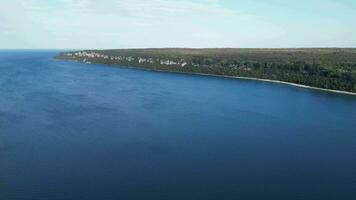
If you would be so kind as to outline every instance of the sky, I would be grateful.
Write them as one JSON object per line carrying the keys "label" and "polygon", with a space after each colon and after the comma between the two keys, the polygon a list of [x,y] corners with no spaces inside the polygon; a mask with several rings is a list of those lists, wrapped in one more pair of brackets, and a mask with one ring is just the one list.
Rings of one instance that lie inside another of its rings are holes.
{"label": "sky", "polygon": [[356,0],[228,0],[0,0],[0,49],[100,49],[133,48],[185,47],[198,48],[213,48],[217,47],[246,48],[288,48],[311,47],[356,47]]}

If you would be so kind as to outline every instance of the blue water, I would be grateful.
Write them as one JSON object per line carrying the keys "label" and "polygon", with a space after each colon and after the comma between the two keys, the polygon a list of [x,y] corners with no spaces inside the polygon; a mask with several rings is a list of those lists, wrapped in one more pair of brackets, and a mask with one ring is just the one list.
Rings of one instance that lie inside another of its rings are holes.
{"label": "blue water", "polygon": [[329,93],[264,82],[143,71],[54,60],[55,51],[0,51],[0,200],[114,200],[118,199],[157,200],[252,200],[256,199],[287,200],[301,199],[320,200],[356,200],[356,97]]}

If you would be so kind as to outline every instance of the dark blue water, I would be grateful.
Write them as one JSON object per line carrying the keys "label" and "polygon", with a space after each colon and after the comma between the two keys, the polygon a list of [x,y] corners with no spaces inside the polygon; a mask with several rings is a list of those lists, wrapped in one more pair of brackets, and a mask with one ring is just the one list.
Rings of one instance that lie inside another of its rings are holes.
{"label": "dark blue water", "polygon": [[114,200],[118,199],[189,200],[231,200],[235,199],[248,200],[260,199],[283,200],[305,199],[318,200],[356,200],[356,97],[328,93],[269,83],[144,71],[52,60],[56,52],[52,51],[0,51],[0,200]]}

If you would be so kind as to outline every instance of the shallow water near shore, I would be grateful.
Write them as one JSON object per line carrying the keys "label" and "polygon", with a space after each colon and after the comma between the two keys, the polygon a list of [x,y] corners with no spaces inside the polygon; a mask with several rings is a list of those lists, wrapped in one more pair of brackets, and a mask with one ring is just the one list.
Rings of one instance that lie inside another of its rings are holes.
{"label": "shallow water near shore", "polygon": [[0,51],[0,199],[13,200],[55,200],[140,199],[169,200],[196,199],[311,199],[315,200],[336,199],[356,199],[356,97],[265,82],[154,72],[54,60],[55,51],[29,51]]}

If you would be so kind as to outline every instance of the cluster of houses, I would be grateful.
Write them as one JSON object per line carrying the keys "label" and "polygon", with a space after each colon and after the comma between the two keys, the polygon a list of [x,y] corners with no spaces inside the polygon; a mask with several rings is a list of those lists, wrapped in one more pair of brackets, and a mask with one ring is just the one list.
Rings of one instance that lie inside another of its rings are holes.
{"label": "cluster of houses", "polygon": [[[191,62],[189,63],[183,59],[175,60],[166,59],[154,58],[136,57],[130,56],[112,56],[106,55],[91,51],[78,51],[80,52],[65,53],[62,55],[73,58],[76,60],[79,60],[85,63],[91,64],[92,59],[101,59],[114,61],[129,62],[135,62],[141,64],[157,64],[171,66],[179,66],[184,67],[188,65],[196,67],[211,67],[210,65],[193,63]],[[230,64],[228,67],[235,69],[237,69],[247,71],[251,71],[251,68],[246,66],[245,64]]]}
{"label": "cluster of houses", "polygon": [[87,60],[98,58],[102,59],[106,59],[114,61],[114,60],[131,62],[135,61],[141,64],[142,63],[148,63],[153,64],[157,63],[163,65],[177,65],[183,67],[189,64],[182,59],[178,61],[169,60],[169,59],[150,58],[136,57],[137,58],[130,56],[110,56],[101,54],[96,52],[92,52],[80,51],[81,52],[65,53],[62,55],[74,58],[82,59],[82,61],[86,63],[91,63]]}

